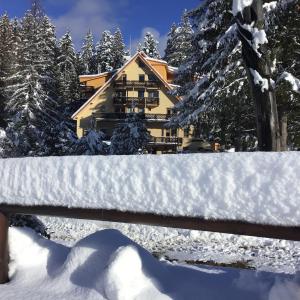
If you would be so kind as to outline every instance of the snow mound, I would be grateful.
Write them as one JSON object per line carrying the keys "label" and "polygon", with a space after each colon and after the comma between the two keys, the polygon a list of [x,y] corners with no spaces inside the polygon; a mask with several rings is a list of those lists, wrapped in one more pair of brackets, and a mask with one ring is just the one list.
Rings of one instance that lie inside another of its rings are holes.
{"label": "snow mound", "polygon": [[123,211],[146,212],[158,214],[180,216],[203,217],[209,219],[227,219],[281,225],[300,225],[300,212],[299,208],[300,190],[299,180],[300,176],[300,152],[287,152],[285,153],[231,153],[209,154],[172,155],[156,156],[146,155],[136,156],[62,157],[11,159],[0,159],[0,194],[2,203],[25,205],[51,205],[72,207],[114,209]]}
{"label": "snow mound", "polygon": [[105,230],[97,232],[79,241],[74,247],[70,248],[45,239],[29,229],[20,229],[10,228],[9,238],[11,253],[11,261],[10,268],[15,270],[11,273],[11,280],[8,284],[0,286],[0,299],[11,300],[81,299],[90,300],[98,299],[115,300],[164,300],[168,299],[183,300],[203,299],[208,300],[240,299],[247,300],[259,299],[278,300],[299,300],[299,273],[294,276],[246,270],[239,270],[220,268],[190,266],[190,267],[158,261],[144,249],[116,230]]}
{"label": "snow mound", "polygon": [[138,298],[145,299],[172,299],[164,295],[162,295],[156,287],[155,284],[144,272],[141,258],[136,248],[132,246],[125,246],[117,250],[117,251],[111,258],[104,282],[106,296],[110,299],[115,300],[129,300]]}

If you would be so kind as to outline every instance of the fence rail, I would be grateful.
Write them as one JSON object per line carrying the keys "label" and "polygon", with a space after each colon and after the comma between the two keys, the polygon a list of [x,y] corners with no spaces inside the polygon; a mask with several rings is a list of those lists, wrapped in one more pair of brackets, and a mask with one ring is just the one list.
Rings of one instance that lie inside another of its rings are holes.
{"label": "fence rail", "polygon": [[176,228],[234,234],[286,240],[300,241],[300,227],[292,227],[258,224],[254,224],[241,221],[231,220],[207,220],[202,218],[192,217],[177,216],[159,215],[151,213],[133,212],[124,212],[116,210],[98,209],[89,209],[47,206],[25,206],[0,204],[0,284],[8,281],[8,237],[8,219],[10,214],[25,214],[59,217],[115,222],[140,224]]}

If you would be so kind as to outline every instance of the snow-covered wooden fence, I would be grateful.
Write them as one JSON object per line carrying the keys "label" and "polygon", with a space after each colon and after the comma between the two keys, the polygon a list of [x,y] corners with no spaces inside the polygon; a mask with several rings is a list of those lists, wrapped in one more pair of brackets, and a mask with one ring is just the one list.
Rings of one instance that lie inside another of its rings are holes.
{"label": "snow-covered wooden fence", "polygon": [[300,241],[300,183],[300,159],[299,152],[288,152],[286,153],[247,153],[151,156],[67,157],[32,158],[0,160],[0,220],[0,282],[5,282],[7,278],[8,251],[7,246],[8,214],[25,214],[40,215],[143,224],[235,234]]}
{"label": "snow-covered wooden fence", "polygon": [[252,236],[278,239],[282,239],[300,241],[300,227],[286,226],[280,226],[261,224],[257,224],[233,220],[209,220],[201,218],[163,215],[159,215],[151,213],[125,212],[116,210],[98,209],[91,209],[73,208],[53,206],[30,206],[8,205],[0,204],[0,283],[4,283],[8,281],[8,264],[9,260],[8,249],[8,227],[10,214],[24,214],[50,216],[70,218],[116,222],[140,224],[197,230]]}

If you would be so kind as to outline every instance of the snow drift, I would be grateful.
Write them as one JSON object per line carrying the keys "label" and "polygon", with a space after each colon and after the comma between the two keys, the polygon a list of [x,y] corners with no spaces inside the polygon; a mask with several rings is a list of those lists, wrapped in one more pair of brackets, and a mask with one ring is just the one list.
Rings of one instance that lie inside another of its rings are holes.
{"label": "snow drift", "polygon": [[4,159],[0,160],[0,195],[2,203],[29,205],[51,205],[88,208],[116,209],[124,211],[149,212],[170,215],[242,220],[263,223],[289,225],[300,225],[300,212],[299,208],[300,194],[300,154],[296,152],[287,153],[247,153],[146,156],[75,157],[46,158]]}
{"label": "snow drift", "polygon": [[105,230],[97,232],[79,241],[71,248],[47,240],[37,235],[29,229],[19,229],[11,228],[10,235],[11,262],[10,267],[11,282],[0,286],[0,299],[11,300],[77,299],[138,300],[164,300],[168,299],[181,300],[193,300],[197,299],[214,300],[228,299],[235,300],[241,299],[246,300],[260,299],[273,300],[299,300],[299,275],[276,275],[271,273],[208,267],[184,266],[156,260],[151,254],[116,230]]}

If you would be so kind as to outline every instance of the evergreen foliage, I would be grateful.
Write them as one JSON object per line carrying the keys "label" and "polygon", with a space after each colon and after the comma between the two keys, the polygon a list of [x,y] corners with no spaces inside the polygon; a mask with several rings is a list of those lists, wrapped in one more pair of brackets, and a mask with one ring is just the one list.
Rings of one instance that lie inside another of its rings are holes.
{"label": "evergreen foliage", "polygon": [[114,69],[114,65],[115,57],[113,50],[114,38],[110,31],[104,31],[101,38],[100,42],[97,43],[96,48],[96,60],[98,68],[98,73],[108,72],[113,70]]}
{"label": "evergreen foliage", "polygon": [[77,141],[74,145],[71,151],[72,154],[77,155],[103,155],[108,154],[108,145],[103,142],[105,135],[101,132],[97,132],[93,130],[89,130],[85,136],[78,140]]}
{"label": "evergreen foliage", "polygon": [[48,17],[40,13],[36,12],[36,17],[29,10],[19,24],[16,20],[12,23],[12,36],[11,43],[12,47],[10,63],[10,74],[6,81],[5,92],[7,96],[7,100],[5,104],[5,116],[8,124],[5,130],[4,138],[1,139],[2,156],[9,157],[59,155],[64,153],[66,145],[73,142],[74,133],[69,127],[65,126],[65,115],[62,114],[62,107],[59,81],[61,73],[58,67],[57,60],[58,49],[56,43],[55,29]]}
{"label": "evergreen foliage", "polygon": [[84,74],[95,74],[97,71],[96,57],[96,53],[94,45],[94,41],[93,34],[89,31],[86,36],[81,50],[80,57],[83,68]]}
{"label": "evergreen foliage", "polygon": [[144,40],[143,44],[139,44],[138,49],[138,51],[142,51],[148,56],[151,58],[154,58],[159,59],[160,57],[158,46],[159,43],[150,32],[147,32],[144,38]]}
{"label": "evergreen foliage", "polygon": [[278,104],[279,119],[281,120],[286,115],[288,127],[288,143],[292,146],[300,147],[300,121],[299,117],[300,113],[300,36],[299,32],[300,24],[300,18],[299,1],[295,0],[287,1],[280,0],[273,9],[267,11],[267,33],[268,39],[274,50],[272,54],[273,64],[273,78],[275,82],[277,102]]}
{"label": "evergreen foliage", "polygon": [[144,123],[142,116],[138,114],[131,114],[127,119],[116,128],[111,139],[110,154],[117,155],[132,155],[144,152],[150,140],[150,135]]}
{"label": "evergreen foliage", "polygon": [[171,30],[168,35],[167,47],[165,53],[164,60],[166,60],[171,66],[178,67],[184,64],[187,60],[191,54],[191,44],[193,32],[192,26],[190,22],[186,11],[182,17],[181,23],[177,27],[176,24],[172,24]]}
{"label": "evergreen foliage", "polygon": [[124,64],[125,62],[125,58],[126,54],[127,54],[125,50],[125,46],[121,30],[118,28],[115,33],[113,39],[112,49],[113,53],[113,69],[117,69],[121,68]]}
{"label": "evergreen foliage", "polygon": [[178,113],[171,121],[171,125],[177,127],[185,127],[193,124],[196,129],[196,136],[211,141],[215,140],[220,141],[222,145],[233,146],[238,150],[251,150],[255,144],[255,123],[254,110],[249,93],[247,75],[241,60],[241,46],[236,36],[235,25],[232,25],[231,4],[230,0],[223,1],[207,0],[198,8],[189,14],[196,29],[192,41],[192,54],[187,62],[179,69],[178,82],[182,87],[177,91],[183,96],[183,100],[176,108]]}
{"label": "evergreen foliage", "polygon": [[13,62],[13,27],[11,23],[7,14],[0,17],[0,127],[5,127],[6,125],[4,112],[5,106],[7,102],[7,97],[8,97],[6,89],[8,80],[10,76]]}
{"label": "evergreen foliage", "polygon": [[70,32],[68,32],[60,39],[58,47],[59,54],[57,59],[58,67],[59,90],[59,94],[63,100],[66,105],[68,105],[75,101],[79,100],[80,96],[79,89],[79,81],[78,77],[79,75],[77,72],[79,68],[78,65],[78,58],[75,51]]}
{"label": "evergreen foliage", "polygon": [[45,226],[37,217],[29,215],[11,215],[10,218],[10,226],[13,227],[26,227],[30,228],[40,235],[50,239],[50,234]]}

